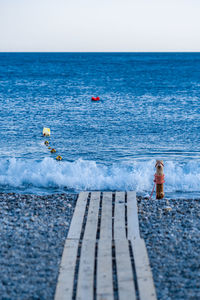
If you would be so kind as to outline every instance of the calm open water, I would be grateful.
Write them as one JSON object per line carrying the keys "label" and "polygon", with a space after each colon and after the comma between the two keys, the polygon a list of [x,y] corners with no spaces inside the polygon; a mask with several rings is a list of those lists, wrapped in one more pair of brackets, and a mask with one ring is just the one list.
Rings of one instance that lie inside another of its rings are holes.
{"label": "calm open water", "polygon": [[[0,192],[17,192],[42,194],[66,191],[95,190],[136,190],[139,194],[148,195],[153,187],[154,164],[156,159],[162,158],[165,163],[165,189],[167,197],[200,197],[200,53],[62,53],[0,53]],[[44,144],[45,139],[41,136],[43,127],[51,127],[50,145],[58,150],[54,156]],[[91,96],[100,96],[101,102],[91,102]],[[56,154],[64,158],[60,163],[55,160]]]}

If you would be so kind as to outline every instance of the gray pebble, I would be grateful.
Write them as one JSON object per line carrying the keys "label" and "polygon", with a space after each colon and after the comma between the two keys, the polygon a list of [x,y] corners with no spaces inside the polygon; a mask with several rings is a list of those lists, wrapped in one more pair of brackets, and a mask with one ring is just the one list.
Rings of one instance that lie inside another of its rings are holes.
{"label": "gray pebble", "polygon": [[167,213],[172,211],[172,207],[168,206],[166,206],[162,209],[165,210],[163,211]]}

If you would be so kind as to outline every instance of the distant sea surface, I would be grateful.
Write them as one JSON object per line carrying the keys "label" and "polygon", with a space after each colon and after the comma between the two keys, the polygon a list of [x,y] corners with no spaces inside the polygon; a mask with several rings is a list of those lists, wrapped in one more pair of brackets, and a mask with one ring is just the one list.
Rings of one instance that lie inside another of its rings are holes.
{"label": "distant sea surface", "polygon": [[[148,196],[152,190],[156,159],[164,159],[165,168],[165,191],[167,197],[200,197],[200,53],[0,53],[0,192],[10,192],[44,194],[64,192],[78,192],[82,190],[136,190],[138,194]],[[57,150],[53,155],[44,144],[45,139],[42,135],[43,126],[51,128],[50,146]],[[98,102],[91,102],[92,96],[101,98]],[[63,161],[59,162],[55,159],[57,155],[62,155]]]}

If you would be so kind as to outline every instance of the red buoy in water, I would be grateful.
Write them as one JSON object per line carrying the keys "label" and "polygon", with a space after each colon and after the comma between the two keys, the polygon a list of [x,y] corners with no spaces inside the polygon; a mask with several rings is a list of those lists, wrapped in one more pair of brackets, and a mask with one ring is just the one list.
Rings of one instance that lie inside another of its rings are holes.
{"label": "red buoy in water", "polygon": [[97,98],[93,97],[90,99],[93,101],[99,101],[100,99],[100,97],[95,97]]}

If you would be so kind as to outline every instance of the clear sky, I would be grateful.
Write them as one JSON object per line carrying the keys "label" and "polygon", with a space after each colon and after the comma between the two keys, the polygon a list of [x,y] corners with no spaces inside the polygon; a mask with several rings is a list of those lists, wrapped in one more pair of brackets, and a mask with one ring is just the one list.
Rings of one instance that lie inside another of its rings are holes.
{"label": "clear sky", "polygon": [[200,0],[0,0],[0,51],[71,51],[132,51],[200,51]]}

